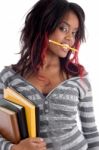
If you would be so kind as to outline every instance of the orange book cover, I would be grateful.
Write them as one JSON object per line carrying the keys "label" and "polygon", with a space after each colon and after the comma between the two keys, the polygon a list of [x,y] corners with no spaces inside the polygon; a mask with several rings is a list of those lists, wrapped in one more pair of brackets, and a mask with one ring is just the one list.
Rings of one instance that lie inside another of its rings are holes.
{"label": "orange book cover", "polygon": [[13,111],[6,108],[0,106],[0,132],[4,138],[5,138],[15,144],[17,144],[19,142],[21,138],[19,129],[17,119],[16,113]]}

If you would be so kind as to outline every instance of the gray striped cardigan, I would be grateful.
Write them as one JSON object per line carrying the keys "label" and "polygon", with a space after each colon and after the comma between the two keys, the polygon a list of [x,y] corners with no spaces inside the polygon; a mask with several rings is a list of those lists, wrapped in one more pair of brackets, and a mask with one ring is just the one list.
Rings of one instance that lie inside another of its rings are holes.
{"label": "gray striped cardigan", "polygon": [[[12,67],[6,67],[1,71],[0,76],[0,98],[4,97],[3,96],[3,91],[4,87],[12,87],[23,94],[26,97],[32,101],[39,106],[40,110],[40,137],[44,138],[47,144],[47,149],[50,150],[99,150],[99,135],[96,128],[92,102],[91,87],[88,79],[88,75],[85,75],[82,79],[79,77],[74,77],[70,79],[66,80],[53,89],[47,96],[45,96],[41,93],[32,85],[28,82],[22,77],[18,74],[15,73],[11,68]],[[1,134],[0,139],[0,150],[10,150],[12,143],[11,143],[5,139],[4,139]],[[78,110],[81,122],[82,130],[80,131],[77,126],[76,115]]]}

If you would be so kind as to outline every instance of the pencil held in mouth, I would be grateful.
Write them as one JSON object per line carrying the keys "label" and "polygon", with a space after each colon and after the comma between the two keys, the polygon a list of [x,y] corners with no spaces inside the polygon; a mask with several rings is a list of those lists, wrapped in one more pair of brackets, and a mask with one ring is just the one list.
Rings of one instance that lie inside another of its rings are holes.
{"label": "pencil held in mouth", "polygon": [[58,42],[51,40],[49,40],[49,42],[57,45],[67,49],[68,48],[73,51],[76,51],[77,53],[78,50],[69,46],[68,44],[61,44]]}

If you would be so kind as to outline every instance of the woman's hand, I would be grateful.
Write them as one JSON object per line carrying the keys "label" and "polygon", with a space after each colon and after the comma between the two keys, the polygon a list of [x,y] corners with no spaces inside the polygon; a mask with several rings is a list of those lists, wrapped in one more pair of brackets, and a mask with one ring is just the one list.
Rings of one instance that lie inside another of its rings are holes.
{"label": "woman's hand", "polygon": [[29,138],[25,139],[19,142],[21,143],[17,144],[16,144],[12,146],[11,150],[47,150],[46,145],[46,144],[42,138]]}

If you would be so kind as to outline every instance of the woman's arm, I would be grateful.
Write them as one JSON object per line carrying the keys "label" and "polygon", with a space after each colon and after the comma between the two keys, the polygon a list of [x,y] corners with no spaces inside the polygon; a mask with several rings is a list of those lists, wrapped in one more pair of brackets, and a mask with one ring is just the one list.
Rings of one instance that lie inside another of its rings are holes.
{"label": "woman's arm", "polygon": [[80,96],[79,110],[81,123],[83,133],[85,138],[86,138],[88,145],[88,150],[99,150],[99,134],[97,130],[96,124],[95,123],[95,119],[93,105],[92,92],[89,80],[87,79],[89,78],[86,78],[84,83],[83,81],[82,84],[84,92],[83,96]]}

